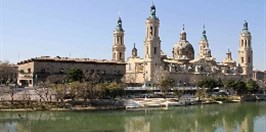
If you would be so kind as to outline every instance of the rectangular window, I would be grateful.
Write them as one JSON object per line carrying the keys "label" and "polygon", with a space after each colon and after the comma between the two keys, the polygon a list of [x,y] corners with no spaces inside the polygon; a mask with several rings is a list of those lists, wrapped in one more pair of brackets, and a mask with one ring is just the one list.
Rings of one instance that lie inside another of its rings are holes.
{"label": "rectangular window", "polygon": [[244,57],[241,57],[241,63],[244,63]]}
{"label": "rectangular window", "polygon": [[158,48],[154,47],[154,54],[156,54],[157,49]]}
{"label": "rectangular window", "polygon": [[251,61],[251,58],[249,56],[248,58],[248,63],[252,62]]}

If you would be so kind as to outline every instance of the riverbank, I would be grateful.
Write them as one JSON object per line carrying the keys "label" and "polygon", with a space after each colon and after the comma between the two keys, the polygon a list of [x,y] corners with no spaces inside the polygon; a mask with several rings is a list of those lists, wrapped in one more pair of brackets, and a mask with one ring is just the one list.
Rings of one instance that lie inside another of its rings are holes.
{"label": "riverbank", "polygon": [[[85,111],[106,110],[122,110],[130,108],[143,108],[160,107],[181,106],[197,105],[216,104],[220,104],[219,102],[215,101],[192,101],[178,102],[177,99],[173,98],[135,98],[133,99],[121,99],[118,101],[111,100],[107,100],[105,99],[104,101],[100,100],[96,101],[92,101],[95,103],[90,102],[90,105],[80,105],[83,102],[79,102],[79,105],[69,105],[71,104],[65,102],[65,106],[63,107],[56,107],[56,105],[50,105],[46,102],[41,105],[35,105],[35,107],[28,107],[31,105],[26,105],[24,109],[21,105],[20,107],[2,106],[0,104],[0,111],[5,112],[10,112],[37,111]],[[127,107],[129,106],[128,102],[134,102],[140,105],[137,106],[139,107]],[[227,101],[223,103],[234,103],[233,102]],[[26,102],[24,101],[20,101],[21,102]],[[16,101],[16,102],[20,102],[18,101]]]}
{"label": "riverbank", "polygon": [[[86,102],[76,100],[74,101],[67,101],[60,105],[57,104],[61,102],[42,102],[34,101],[20,100],[22,101],[14,100],[14,101],[16,106],[19,104],[19,107],[15,107],[11,107],[11,102],[10,100],[2,101],[0,105],[0,111],[6,112],[10,112],[15,111],[13,112],[22,111],[84,111],[107,110],[115,110],[132,109],[157,107],[158,108],[169,107],[173,106],[176,107],[180,106],[199,105],[217,104],[230,103],[239,103],[244,101],[248,101],[261,100],[251,95],[243,97],[237,96],[222,97],[212,98],[205,98],[200,101],[196,99],[191,99],[181,100],[177,98],[136,98],[126,99],[122,98],[118,99],[98,99],[90,100]],[[5,104],[5,106],[2,105]]]}
{"label": "riverbank", "polygon": [[102,110],[121,110],[126,108],[123,106],[118,106],[120,107],[116,106],[115,107],[111,106],[103,106],[101,107],[81,107],[65,108],[52,108],[48,110],[40,109],[36,108],[38,109],[21,108],[13,109],[7,108],[9,109],[1,109],[0,107],[0,112],[26,112],[41,111],[87,111]]}

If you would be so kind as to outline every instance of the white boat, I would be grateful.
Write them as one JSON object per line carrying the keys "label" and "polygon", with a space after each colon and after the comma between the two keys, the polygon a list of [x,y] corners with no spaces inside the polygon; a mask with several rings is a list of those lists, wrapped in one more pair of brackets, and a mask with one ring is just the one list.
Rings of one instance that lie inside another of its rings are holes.
{"label": "white boat", "polygon": [[126,110],[127,109],[131,109],[143,107],[144,106],[142,106],[138,103],[136,101],[130,100],[126,102],[125,105]]}
{"label": "white boat", "polygon": [[171,106],[184,106],[186,104],[183,102],[177,102],[167,101],[161,104],[165,105],[166,107]]}

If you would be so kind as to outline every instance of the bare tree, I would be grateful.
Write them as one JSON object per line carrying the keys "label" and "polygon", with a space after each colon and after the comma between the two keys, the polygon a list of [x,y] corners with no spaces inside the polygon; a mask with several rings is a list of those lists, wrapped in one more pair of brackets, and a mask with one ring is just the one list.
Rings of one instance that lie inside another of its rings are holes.
{"label": "bare tree", "polygon": [[67,93],[67,91],[68,85],[66,84],[53,84],[51,87],[54,92],[54,93],[56,97],[57,107],[59,102],[57,101],[60,101],[61,105],[65,106],[64,99]]}
{"label": "bare tree", "polygon": [[5,62],[0,62],[0,84],[16,83],[14,82],[16,82],[17,72],[17,66],[13,64],[9,63],[9,61],[3,61]]}
{"label": "bare tree", "polygon": [[[52,93],[51,86],[52,86],[51,83],[47,82],[40,82],[38,85],[38,87],[34,89],[35,95],[36,93],[39,97],[39,99],[41,106],[44,108],[42,109],[47,108],[48,103],[51,101],[53,92]],[[44,106],[43,104],[44,102]]]}
{"label": "bare tree", "polygon": [[161,67],[157,67],[159,68],[155,70],[154,73],[154,79],[155,85],[159,85],[157,84],[161,83],[161,81],[166,79],[169,78],[169,72],[163,69],[163,67],[159,66]]}

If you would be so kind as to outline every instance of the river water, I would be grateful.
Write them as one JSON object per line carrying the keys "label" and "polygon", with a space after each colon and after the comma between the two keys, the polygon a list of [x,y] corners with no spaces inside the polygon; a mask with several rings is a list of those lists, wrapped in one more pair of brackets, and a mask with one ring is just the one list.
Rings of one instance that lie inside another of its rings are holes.
{"label": "river water", "polygon": [[0,112],[0,131],[3,132],[266,132],[266,102],[248,102],[244,103],[222,104],[211,105],[180,107],[158,108],[153,108],[137,110],[111,110],[93,111],[71,112],[51,112],[47,111],[27,112]]}

